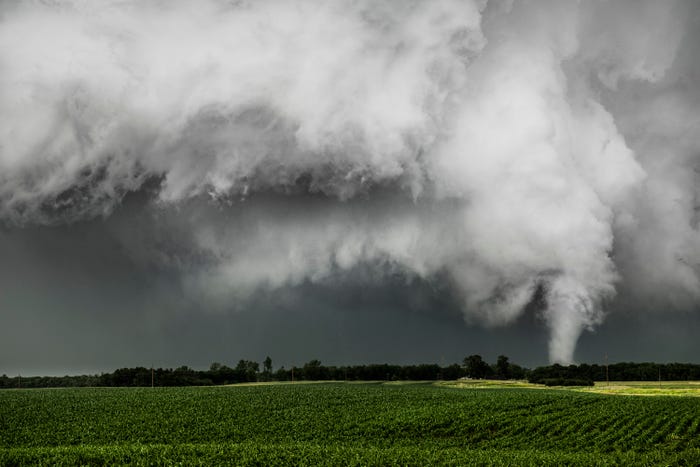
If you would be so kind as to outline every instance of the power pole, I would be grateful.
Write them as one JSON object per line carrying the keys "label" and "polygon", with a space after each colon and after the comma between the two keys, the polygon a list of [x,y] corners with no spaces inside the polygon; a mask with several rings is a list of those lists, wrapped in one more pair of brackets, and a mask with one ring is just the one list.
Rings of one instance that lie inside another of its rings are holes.
{"label": "power pole", "polygon": [[154,385],[154,369],[152,364],[151,371],[151,386],[153,389]]}

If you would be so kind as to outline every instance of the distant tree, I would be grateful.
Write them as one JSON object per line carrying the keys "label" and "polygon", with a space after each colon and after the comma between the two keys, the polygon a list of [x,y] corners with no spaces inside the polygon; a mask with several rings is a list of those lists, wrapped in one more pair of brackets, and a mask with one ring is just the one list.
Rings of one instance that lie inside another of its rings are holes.
{"label": "distant tree", "polygon": [[516,364],[509,364],[509,369],[510,379],[520,380],[522,379],[526,379],[528,375],[528,370]]}
{"label": "distant tree", "polygon": [[215,362],[210,365],[210,370],[204,376],[209,379],[215,384],[228,384],[233,383],[241,381],[235,370],[225,365]]}
{"label": "distant tree", "polygon": [[490,372],[489,365],[485,362],[481,356],[477,354],[478,355],[471,355],[467,357],[463,360],[463,365],[465,368],[466,373],[468,377],[476,379],[482,379],[486,377]]}
{"label": "distant tree", "polygon": [[322,368],[320,360],[315,359],[306,363],[303,368],[303,375],[304,379],[309,380],[317,380],[322,379]]}
{"label": "distant tree", "polygon": [[418,365],[405,366],[402,371],[403,375],[402,379],[413,380],[437,380],[441,370],[438,364],[420,364]]}
{"label": "distant tree", "polygon": [[290,372],[283,367],[285,366],[281,366],[274,374],[274,379],[277,381],[288,381],[290,378]]}
{"label": "distant tree", "polygon": [[441,369],[443,379],[448,380],[455,380],[459,378],[463,375],[463,370],[458,364],[454,364],[447,367]]}
{"label": "distant tree", "polygon": [[253,382],[257,380],[257,374],[259,370],[259,365],[257,362],[246,360],[240,360],[235,368],[236,378],[238,381]]}
{"label": "distant tree", "polygon": [[264,380],[269,381],[271,377],[272,373],[272,359],[268,356],[267,355],[263,363],[263,370]]}
{"label": "distant tree", "polygon": [[510,379],[510,366],[508,357],[504,355],[499,355],[496,362],[495,371],[497,378],[502,379]]}

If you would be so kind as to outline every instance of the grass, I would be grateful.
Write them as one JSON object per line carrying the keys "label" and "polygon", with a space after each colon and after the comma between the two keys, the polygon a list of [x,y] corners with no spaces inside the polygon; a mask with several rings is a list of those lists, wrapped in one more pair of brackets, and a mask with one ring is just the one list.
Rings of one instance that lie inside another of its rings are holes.
{"label": "grass", "polygon": [[[582,386],[564,387],[557,387],[557,389],[599,394],[618,395],[667,396],[700,397],[700,381],[672,381],[650,382],[646,381],[640,382],[612,382],[596,382],[593,387]],[[489,388],[513,388],[546,389],[544,385],[533,384],[523,381],[465,380],[437,383],[451,387],[480,389]]]}
{"label": "grass", "polygon": [[[11,390],[0,391],[0,465],[214,465],[218,464],[259,465],[438,465],[698,465],[700,461],[700,400],[693,397],[619,397],[567,388],[531,390],[527,383],[503,382],[499,384],[469,381],[450,383],[357,383],[273,384],[191,388],[102,388]],[[667,390],[689,389],[681,383]],[[631,385],[634,390],[645,390],[644,385]]]}
{"label": "grass", "polygon": [[659,382],[597,382],[594,387],[581,389],[583,391],[605,394],[620,395],[661,396],[681,396],[700,397],[700,382],[690,381],[663,381]]}
{"label": "grass", "polygon": [[502,389],[514,388],[545,389],[545,386],[529,383],[524,380],[491,380],[469,379],[461,379],[456,381],[451,381],[439,382],[436,384],[448,387],[453,387],[467,389],[489,389],[504,388]]}

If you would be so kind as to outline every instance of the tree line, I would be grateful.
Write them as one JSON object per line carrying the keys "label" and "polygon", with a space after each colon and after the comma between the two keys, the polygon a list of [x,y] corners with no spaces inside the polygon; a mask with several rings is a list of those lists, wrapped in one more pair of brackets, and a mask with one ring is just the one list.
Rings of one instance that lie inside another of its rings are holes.
{"label": "tree line", "polygon": [[0,376],[0,388],[92,387],[205,386],[253,382],[278,381],[315,381],[320,380],[377,381],[424,380],[456,380],[461,378],[507,380],[527,380],[533,383],[552,385],[586,385],[598,381],[700,380],[700,364],[670,363],[666,364],[625,362],[607,365],[585,364],[564,366],[557,364],[530,369],[512,363],[507,356],[500,355],[494,364],[487,363],[480,355],[469,355],[459,364],[444,366],[433,364],[400,365],[386,364],[376,364],[341,366],[324,366],[320,360],[312,360],[299,367],[273,369],[272,361],[269,355],[261,364],[248,360],[240,360],[233,368],[214,361],[207,370],[197,370],[184,366],[176,368],[153,368],[139,367],[118,369],[113,372],[96,375],[64,376]]}
{"label": "tree line", "polygon": [[509,362],[507,357],[501,355],[495,364],[490,365],[477,355],[473,355],[464,359],[463,363],[444,366],[436,364],[398,365],[388,364],[377,364],[338,366],[323,365],[320,360],[314,359],[301,366],[273,369],[272,360],[268,355],[261,365],[257,361],[241,360],[233,367],[217,362],[212,363],[208,370],[197,370],[184,366],[176,368],[153,368],[139,367],[118,369],[111,373],[103,373],[99,375],[10,377],[3,374],[0,378],[0,388],[81,387],[135,387],[162,386],[200,386],[272,381],[307,381],[330,380],[370,381],[427,380],[455,380],[463,377],[507,379],[523,379],[526,375],[526,369]]}
{"label": "tree line", "polygon": [[661,364],[646,362],[642,363],[622,362],[608,365],[592,364],[585,364],[564,366],[556,364],[537,368],[528,372],[527,380],[532,383],[559,385],[555,383],[565,381],[586,381],[591,383],[595,381],[655,381],[659,380],[670,381],[695,381],[700,380],[700,365],[685,363],[671,363]]}

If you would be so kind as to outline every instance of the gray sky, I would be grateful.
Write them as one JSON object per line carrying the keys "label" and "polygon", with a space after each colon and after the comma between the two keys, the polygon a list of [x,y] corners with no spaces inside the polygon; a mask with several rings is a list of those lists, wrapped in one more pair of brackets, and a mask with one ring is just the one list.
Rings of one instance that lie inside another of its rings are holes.
{"label": "gray sky", "polygon": [[[193,300],[185,293],[176,274],[150,269],[129,259],[115,234],[118,223],[145,215],[146,205],[128,201],[110,217],[64,226],[11,229],[0,234],[0,278],[4,288],[0,303],[3,325],[0,329],[0,374],[61,374],[97,373],[127,366],[174,367],[184,365],[206,369],[214,360],[232,365],[240,359],[262,360],[270,354],[276,367],[298,365],[315,358],[336,365],[381,362],[410,364],[420,362],[454,363],[475,352],[492,362],[502,353],[521,364],[532,367],[548,363],[547,348],[548,331],[533,309],[511,325],[492,328],[465,323],[458,301],[439,282],[409,281],[399,275],[377,284],[367,284],[353,277],[331,284],[305,284],[279,289],[250,300],[245,306],[226,310],[209,308],[207,303]],[[594,331],[582,334],[575,356],[577,361],[602,362],[606,353],[611,361],[697,361],[700,344],[696,337],[700,327],[700,316],[692,311],[684,313],[640,312],[630,308],[611,310],[605,322]]]}
{"label": "gray sky", "polygon": [[206,367],[213,361],[231,364],[242,358],[289,366],[317,358],[328,364],[454,362],[476,352],[492,361],[501,353],[524,365],[611,360],[698,361],[700,321],[700,137],[700,8],[695,1],[552,1],[316,2],[308,0],[250,2],[66,2],[4,2],[0,7],[0,277],[0,373],[49,374],[96,372],[137,365]]}

